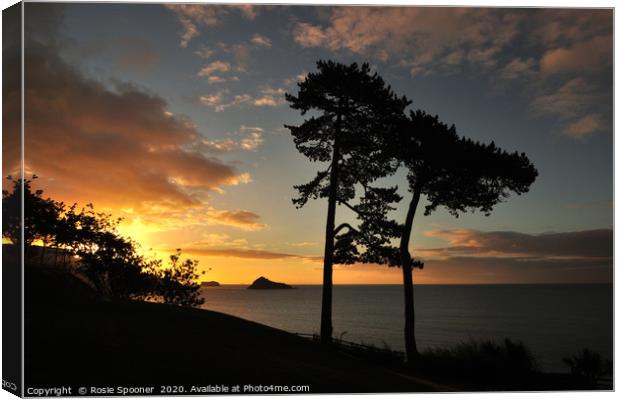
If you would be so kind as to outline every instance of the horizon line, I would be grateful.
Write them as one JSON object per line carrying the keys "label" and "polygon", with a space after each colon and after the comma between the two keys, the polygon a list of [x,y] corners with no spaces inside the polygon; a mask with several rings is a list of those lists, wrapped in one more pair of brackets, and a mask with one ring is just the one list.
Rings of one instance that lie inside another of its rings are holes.
{"label": "horizon line", "polygon": [[[505,283],[501,282],[499,283],[414,283],[415,286],[444,286],[448,285],[455,286],[485,286],[508,285],[613,285],[613,282],[542,282],[520,283]],[[333,284],[333,286],[402,286],[402,283],[342,283],[340,284]],[[248,286],[253,283],[225,283],[217,282],[222,286]],[[324,284],[318,283],[304,283],[300,284],[294,283],[287,283],[288,285],[297,286],[321,286]],[[200,283],[201,284],[209,282],[208,280]]]}

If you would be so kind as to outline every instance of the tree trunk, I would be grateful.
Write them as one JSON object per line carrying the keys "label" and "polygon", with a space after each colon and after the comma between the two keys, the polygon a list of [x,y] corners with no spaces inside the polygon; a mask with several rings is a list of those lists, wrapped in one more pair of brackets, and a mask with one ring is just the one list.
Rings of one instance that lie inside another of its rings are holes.
{"label": "tree trunk", "polygon": [[46,247],[46,243],[44,239],[43,241],[43,245],[41,251],[40,262],[40,266],[43,266],[44,262],[45,252]]}
{"label": "tree trunk", "polygon": [[328,209],[326,226],[324,259],[323,278],[322,304],[320,333],[322,344],[330,344],[333,332],[332,319],[333,263],[334,241],[335,219],[337,199],[337,195],[340,152],[338,137],[340,132],[341,114],[337,115],[336,127],[330,176],[330,188],[328,202]]}
{"label": "tree trunk", "polygon": [[400,244],[401,268],[402,266],[403,277],[405,309],[405,327],[404,331],[405,337],[405,345],[408,363],[412,365],[418,357],[417,347],[415,337],[415,316],[414,303],[413,270],[411,256],[409,252],[409,247],[413,221],[420,197],[420,191],[418,187],[415,187],[412,199],[410,203]]}

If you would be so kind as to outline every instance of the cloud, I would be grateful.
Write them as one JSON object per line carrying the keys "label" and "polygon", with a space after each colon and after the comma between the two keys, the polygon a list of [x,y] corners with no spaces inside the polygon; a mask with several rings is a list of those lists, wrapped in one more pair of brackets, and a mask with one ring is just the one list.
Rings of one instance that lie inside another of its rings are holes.
{"label": "cloud", "polygon": [[[218,108],[222,106],[224,95],[228,93],[228,90],[224,90],[214,93],[200,96],[199,99],[200,103],[208,107],[214,108],[218,111]],[[223,108],[220,109],[223,110]]]}
{"label": "cloud", "polygon": [[[613,230],[606,229],[556,233],[528,234],[510,231],[481,231],[469,229],[429,230],[424,235],[447,241],[447,246],[435,248],[416,248],[412,250],[412,256],[425,262],[424,270],[417,271],[416,282],[428,284],[492,284],[507,283],[511,284],[552,283],[613,283]],[[367,264],[361,265],[356,264],[349,266],[337,265],[334,270],[343,271],[368,272],[378,270],[395,271],[384,265]]]}
{"label": "cloud", "polygon": [[557,233],[549,233],[534,235],[509,231],[497,231],[485,232],[467,229],[457,229],[453,230],[435,230],[426,232],[425,236],[440,238],[449,242],[450,246],[446,247],[429,249],[417,249],[413,251],[421,256],[442,257],[464,256],[489,257],[543,258],[548,259],[611,259],[613,255],[613,231],[607,229]]}
{"label": "cloud", "polygon": [[253,97],[247,94],[241,94],[235,95],[230,98],[229,94],[229,90],[225,89],[220,91],[210,94],[200,96],[198,99],[201,104],[210,108],[212,108],[217,112],[222,112],[228,108],[236,106],[247,103],[252,104],[254,101]]}
{"label": "cloud", "polygon": [[535,98],[532,105],[536,111],[543,113],[552,114],[567,118],[578,113],[583,109],[589,106],[593,101],[595,93],[593,86],[588,83],[584,78],[576,78],[565,83],[556,90],[545,93]]}
{"label": "cloud", "polygon": [[596,283],[613,283],[613,261],[609,259],[588,258],[582,259],[573,258],[569,259],[537,258],[528,259],[499,257],[460,257],[456,256],[445,259],[433,259],[425,262],[425,268],[417,274],[417,280],[424,283],[455,284],[548,284],[569,283],[573,284]]}
{"label": "cloud", "polygon": [[212,108],[217,112],[222,112],[228,108],[245,104],[260,107],[279,107],[286,104],[285,95],[285,90],[281,88],[275,89],[269,86],[259,87],[259,96],[252,96],[248,94],[239,94],[229,97],[229,90],[222,90],[215,93],[204,95],[199,97],[199,102],[207,107]]}
{"label": "cloud", "polygon": [[256,11],[253,5],[249,4],[216,5],[198,4],[180,4],[165,4],[164,6],[175,13],[183,29],[180,33],[181,38],[180,47],[187,47],[192,39],[200,34],[200,28],[211,28],[219,24],[221,18],[233,11],[238,11],[247,19],[253,20],[256,16]]}
{"label": "cloud", "polygon": [[214,75],[208,77],[208,83],[211,84],[223,83],[227,81],[226,79],[216,75]]}
{"label": "cloud", "polygon": [[260,35],[261,34],[256,34],[252,37],[251,42],[255,45],[261,47],[266,47],[270,48],[272,46],[272,42],[271,41],[268,37]]}
{"label": "cloud", "polygon": [[[542,58],[543,70],[552,71],[567,68],[581,69],[585,66],[599,65],[611,62],[611,12],[603,10],[555,10],[468,8],[407,7],[331,7],[320,25],[300,22],[293,27],[292,34],[295,41],[303,47],[324,47],[334,51],[344,50],[373,57],[383,62],[392,61],[411,68],[427,71],[433,68],[443,68],[468,64],[488,70],[505,63],[506,55],[515,51],[511,47],[516,39],[525,39],[521,48],[529,49],[542,41],[548,51]],[[530,56],[520,61],[526,64],[536,60],[529,61]],[[515,62],[514,54],[509,62]]]}
{"label": "cloud", "polygon": [[275,89],[269,86],[264,86],[260,88],[261,97],[255,98],[253,102],[255,106],[261,106],[276,107],[281,106],[286,104],[285,95],[285,90],[281,88]]}
{"label": "cloud", "polygon": [[[219,75],[213,74],[217,72],[226,73],[232,70],[231,64],[225,62],[217,61],[206,66],[199,71],[198,76],[207,77],[208,84],[218,84],[228,82],[239,82],[239,77],[235,75],[226,77]],[[228,90],[223,91],[228,93]]]}
{"label": "cloud", "polygon": [[221,210],[211,210],[208,215],[209,219],[215,223],[239,228],[243,230],[253,231],[265,229],[266,225],[260,222],[260,216],[253,212],[245,210],[237,210],[233,211]]}
{"label": "cloud", "polygon": [[218,140],[211,140],[203,139],[200,145],[203,150],[211,152],[220,153],[230,152],[238,149],[250,151],[254,151],[263,144],[264,129],[257,127],[248,127],[242,125],[238,132],[233,133],[236,136],[242,136],[238,139],[229,138]]}
{"label": "cloud", "polygon": [[254,105],[259,106],[267,106],[274,107],[278,105],[278,103],[271,97],[262,97],[254,100]]}
{"label": "cloud", "polygon": [[327,35],[320,26],[312,25],[308,23],[298,23],[295,27],[293,31],[294,40],[302,46],[307,47],[317,47],[321,46],[326,45],[326,41]]}
{"label": "cloud", "polygon": [[[172,232],[203,231],[210,226],[224,226],[243,231],[257,231],[265,229],[269,226],[261,221],[261,217],[254,212],[242,209],[234,210],[227,210],[217,209],[204,202],[184,207],[169,207],[163,206],[158,202],[152,202],[147,210],[131,210],[131,212],[124,210],[129,217],[140,222],[144,229],[153,232]],[[249,174],[239,176],[237,184],[244,184],[250,181]]]}
{"label": "cloud", "polygon": [[[535,18],[530,19],[530,24],[526,27],[530,33],[533,41],[549,47],[557,48],[569,43],[574,43],[586,39],[608,34],[610,33],[609,29],[613,23],[613,14],[610,9],[539,9],[534,14]],[[543,25],[539,21],[546,21]]]}
{"label": "cloud", "polygon": [[266,251],[268,250],[252,249],[222,248],[190,248],[183,248],[183,253],[203,256],[226,257],[249,259],[264,259],[271,260],[282,259],[299,258],[313,261],[317,261],[317,257],[311,257],[285,253]]}
{"label": "cloud", "polygon": [[215,51],[203,45],[198,49],[199,50],[194,51],[194,54],[203,59],[207,59],[211,57],[215,52]]}
{"label": "cloud", "polygon": [[553,49],[546,52],[541,59],[541,68],[544,73],[548,74],[552,74],[568,72],[575,72],[579,73],[588,72],[601,69],[609,66],[612,61],[613,46],[611,33],[610,35],[599,36],[589,40],[578,42],[572,46]]}
{"label": "cloud", "polygon": [[203,247],[207,246],[226,247],[247,247],[248,243],[246,239],[242,238],[233,238],[227,234],[213,233],[207,233],[203,235],[203,240],[190,243],[181,247]]}
{"label": "cloud", "polygon": [[235,69],[240,72],[244,72],[247,70],[250,60],[250,51],[249,47],[247,43],[242,43],[231,45],[221,42],[217,44],[220,50],[227,54],[231,54],[234,58],[236,64]]}
{"label": "cloud", "polygon": [[[336,52],[347,52],[406,69],[414,79],[434,75],[469,74],[486,75],[491,83],[502,87],[513,84],[516,91],[530,101],[534,112],[553,116],[558,119],[560,128],[567,137],[580,139],[599,131],[611,131],[611,91],[613,43],[613,14],[611,10],[527,9],[410,7],[331,7],[319,15],[319,22],[298,21],[292,28],[293,39],[302,47],[320,47]],[[585,108],[571,109],[571,115],[545,100],[566,96],[561,90],[576,80],[589,87],[586,100],[570,98],[561,101],[580,101]],[[603,111],[592,110],[603,103]],[[545,109],[555,109],[546,113]]]}
{"label": "cloud", "polygon": [[[245,230],[263,228],[259,215],[247,210],[218,210],[209,205],[209,196],[216,192],[222,192],[224,187],[245,184],[251,181],[250,175],[215,157],[208,155],[196,148],[203,136],[189,118],[170,112],[165,100],[155,93],[130,83],[119,81],[99,81],[91,78],[60,57],[64,49],[54,44],[54,38],[42,38],[46,41],[29,40],[26,47],[25,62],[26,90],[31,94],[24,100],[29,111],[26,120],[28,132],[24,141],[28,151],[25,162],[27,171],[39,175],[36,186],[44,189],[47,196],[70,203],[77,202],[83,204],[93,202],[98,210],[112,211],[116,216],[125,216],[129,224],[138,221],[156,230],[182,228],[195,223],[200,225],[221,224]],[[18,154],[5,153],[4,165],[10,170],[19,164]],[[19,86],[7,86],[3,88],[7,99],[18,95]],[[37,26],[37,19],[29,19],[26,24],[29,30]],[[16,130],[18,126],[5,126],[5,131]]]}
{"label": "cloud", "polygon": [[286,86],[292,86],[296,84],[305,80],[307,76],[308,72],[303,72],[294,77],[284,79],[283,82]]}
{"label": "cloud", "polygon": [[391,60],[414,70],[430,70],[430,68],[444,63],[454,65],[466,62],[481,67],[489,67],[496,64],[498,54],[515,36],[517,32],[518,18],[510,12],[487,9],[414,7],[333,7],[328,17],[326,26],[301,22],[293,27],[293,39],[303,47],[325,47],[334,51],[343,50],[374,57],[385,62]]}
{"label": "cloud", "polygon": [[[199,72],[199,76],[212,76],[215,72],[226,73],[234,71],[239,72],[247,72],[251,60],[250,53],[250,45],[246,42],[235,44],[228,44],[223,42],[219,42],[216,47],[218,51],[229,57],[232,56],[234,62],[233,64],[221,61],[215,61],[205,67]],[[255,34],[249,42],[255,47],[271,47],[271,40],[263,35]],[[217,51],[203,46],[200,49],[194,52],[199,58],[207,59],[213,56]],[[239,80],[236,76],[229,80]]]}
{"label": "cloud", "polygon": [[240,79],[236,76],[234,76],[226,78],[220,76],[214,75],[210,76],[209,76],[207,80],[209,84],[219,84],[229,82],[231,81],[236,82]]}
{"label": "cloud", "polygon": [[582,139],[593,134],[594,133],[605,129],[605,125],[603,122],[603,117],[599,114],[589,114],[567,125],[564,129],[565,134],[573,138]]}
{"label": "cloud", "polygon": [[294,247],[313,247],[317,245],[317,243],[315,242],[304,241],[300,242],[296,242],[287,244],[291,246]]}
{"label": "cloud", "polygon": [[562,132],[569,137],[582,139],[598,131],[607,130],[607,124],[603,123],[603,117],[597,110],[604,101],[600,92],[583,78],[575,78],[565,83],[555,90],[550,89],[546,92],[539,94],[532,102],[531,107],[537,114],[558,116],[563,125]]}
{"label": "cloud", "polygon": [[[191,121],[166,113],[166,102],[160,97],[128,83],[117,82],[110,87],[85,77],[44,48],[34,49],[27,54],[26,74],[28,78],[27,90],[34,94],[26,99],[28,132],[26,145],[28,149],[27,167],[40,175],[61,181],[72,198],[87,202],[96,200],[98,204],[136,207],[143,202],[157,199],[164,203],[179,205],[195,204],[197,200],[186,188],[190,186],[210,190],[236,182],[239,174],[234,168],[214,158],[208,158],[197,152],[187,151],[184,147],[198,141],[199,135]],[[92,173],[102,174],[100,178],[93,178]]]}
{"label": "cloud", "polygon": [[227,6],[238,10],[245,16],[245,18],[252,20],[256,18],[257,14],[257,10],[255,6],[251,4],[231,4]]}
{"label": "cloud", "polygon": [[240,147],[245,150],[256,150],[263,142],[263,135],[264,129],[257,127],[248,127],[242,126],[241,129],[242,132],[246,133],[246,137],[240,141]]}
{"label": "cloud", "polygon": [[221,72],[225,73],[231,70],[231,67],[229,63],[220,61],[214,61],[201,69],[198,73],[198,76],[202,77],[206,77],[210,76],[215,72]]}
{"label": "cloud", "polygon": [[500,73],[502,78],[510,80],[514,80],[514,79],[531,77],[532,75],[536,73],[536,61],[531,57],[526,59],[516,58],[503,67]]}

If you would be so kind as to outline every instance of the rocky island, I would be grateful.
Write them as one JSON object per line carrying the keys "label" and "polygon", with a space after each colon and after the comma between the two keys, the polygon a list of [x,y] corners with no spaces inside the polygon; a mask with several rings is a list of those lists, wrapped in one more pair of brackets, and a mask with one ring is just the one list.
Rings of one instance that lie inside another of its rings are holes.
{"label": "rocky island", "polygon": [[262,276],[261,276],[252,283],[247,289],[292,289],[293,287],[284,283],[276,282],[270,280]]}
{"label": "rocky island", "polygon": [[220,287],[220,283],[216,281],[206,281],[208,282],[203,282],[202,281],[201,286],[206,287]]}

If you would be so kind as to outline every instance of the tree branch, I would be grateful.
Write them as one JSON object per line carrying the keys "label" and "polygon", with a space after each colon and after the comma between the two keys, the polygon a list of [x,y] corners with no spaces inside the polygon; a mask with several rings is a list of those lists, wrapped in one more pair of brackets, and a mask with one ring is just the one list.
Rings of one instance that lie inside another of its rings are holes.
{"label": "tree branch", "polygon": [[338,202],[343,205],[350,209],[359,215],[362,216],[364,215],[363,212],[360,211],[353,206],[348,203],[348,202],[341,200],[338,201]]}
{"label": "tree branch", "polygon": [[343,228],[348,228],[348,229],[357,233],[359,233],[359,231],[351,226],[350,224],[346,223],[341,223],[334,231],[334,236],[338,234]]}

